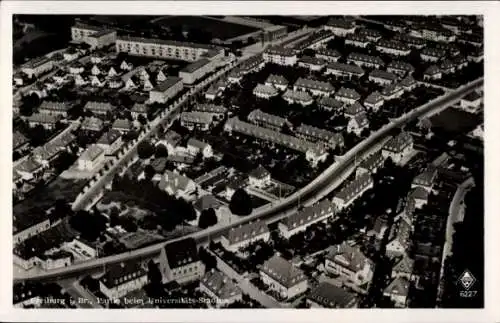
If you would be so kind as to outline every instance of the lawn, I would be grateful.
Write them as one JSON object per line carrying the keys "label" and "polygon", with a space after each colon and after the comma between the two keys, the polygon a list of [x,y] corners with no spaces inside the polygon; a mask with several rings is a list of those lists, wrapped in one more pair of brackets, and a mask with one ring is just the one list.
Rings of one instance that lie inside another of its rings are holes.
{"label": "lawn", "polygon": [[481,115],[475,115],[467,112],[452,108],[450,108],[445,110],[439,114],[432,117],[431,120],[433,127],[441,128],[446,131],[456,133],[464,133],[468,132],[472,130],[479,125],[482,121]]}
{"label": "lawn", "polygon": [[252,33],[259,30],[257,28],[221,21],[199,16],[170,16],[156,22],[157,24],[170,27],[180,27],[184,30],[195,29],[200,29],[211,34],[213,38],[224,40],[240,36],[245,34]]}

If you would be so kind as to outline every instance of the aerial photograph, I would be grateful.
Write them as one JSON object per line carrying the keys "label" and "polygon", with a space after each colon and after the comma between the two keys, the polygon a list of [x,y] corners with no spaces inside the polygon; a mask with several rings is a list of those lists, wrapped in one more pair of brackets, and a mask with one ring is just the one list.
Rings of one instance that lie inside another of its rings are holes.
{"label": "aerial photograph", "polygon": [[484,237],[484,41],[483,15],[236,16],[65,15],[15,14],[12,21],[12,205],[13,307],[20,309],[102,309],[351,308],[485,308]]}

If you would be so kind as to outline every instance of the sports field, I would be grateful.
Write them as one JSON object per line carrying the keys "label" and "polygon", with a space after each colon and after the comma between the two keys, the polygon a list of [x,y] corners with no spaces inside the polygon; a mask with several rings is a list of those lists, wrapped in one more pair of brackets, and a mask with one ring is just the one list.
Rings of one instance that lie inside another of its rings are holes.
{"label": "sports field", "polygon": [[258,31],[259,29],[247,26],[227,22],[200,16],[168,16],[160,20],[156,20],[156,24],[171,27],[181,27],[185,31],[189,31],[189,29],[200,29],[211,34],[213,38],[217,38],[223,40],[229,39]]}

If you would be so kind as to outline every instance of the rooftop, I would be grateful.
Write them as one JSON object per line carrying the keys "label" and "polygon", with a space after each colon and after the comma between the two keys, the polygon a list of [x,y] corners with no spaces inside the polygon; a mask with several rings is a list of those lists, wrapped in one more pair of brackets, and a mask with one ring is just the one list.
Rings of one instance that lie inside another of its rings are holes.
{"label": "rooftop", "polygon": [[171,269],[177,268],[198,261],[199,259],[196,242],[193,238],[188,238],[180,240],[167,244],[164,248],[169,265]]}
{"label": "rooftop", "polygon": [[322,282],[316,288],[312,290],[307,298],[319,304],[324,307],[329,308],[345,308],[352,307],[356,301],[356,294],[347,291],[339,287],[333,285],[327,282]]}
{"label": "rooftop", "polygon": [[228,277],[221,272],[213,270],[207,272],[203,278],[201,279],[201,283],[220,299],[228,299],[242,293],[239,287]]}
{"label": "rooftop", "polygon": [[256,220],[255,221],[229,229],[225,235],[224,235],[228,241],[230,245],[238,243],[242,241],[245,241],[269,232],[269,230],[265,221]]}
{"label": "rooftop", "polygon": [[157,85],[152,91],[159,92],[164,92],[171,88],[173,86],[180,82],[182,83],[182,78],[178,77],[168,76],[165,81],[162,82]]}
{"label": "rooftop", "polygon": [[283,286],[287,288],[290,288],[308,279],[307,278],[302,271],[291,264],[291,263],[277,255],[275,255],[264,263],[260,271],[265,273],[272,278],[277,281]]}
{"label": "rooftop", "polygon": [[179,72],[186,73],[192,73],[212,62],[209,59],[205,58],[198,60],[188,65]]}
{"label": "rooftop", "polygon": [[343,244],[332,247],[326,257],[326,259],[332,261],[353,272],[357,272],[363,270],[365,264],[373,265],[373,262],[361,252],[361,249],[357,246],[351,246],[344,242]]}
{"label": "rooftop", "polygon": [[141,267],[139,263],[133,262],[128,262],[124,263],[116,264],[109,266],[107,271],[103,277],[99,280],[108,288],[113,288],[124,284],[131,281],[138,279],[146,274],[146,271]]}
{"label": "rooftop", "polygon": [[98,157],[104,153],[104,150],[98,146],[94,144],[92,145],[91,145],[84,151],[80,157],[81,160],[84,160],[93,161],[98,158]]}

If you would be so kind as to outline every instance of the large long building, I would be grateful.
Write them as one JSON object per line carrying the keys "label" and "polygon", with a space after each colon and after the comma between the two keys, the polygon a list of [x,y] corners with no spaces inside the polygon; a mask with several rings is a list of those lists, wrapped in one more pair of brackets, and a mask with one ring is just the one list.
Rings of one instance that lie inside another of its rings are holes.
{"label": "large long building", "polygon": [[116,51],[130,54],[131,55],[183,60],[193,62],[205,58],[212,60],[223,56],[225,51],[220,47],[210,45],[159,39],[151,39],[135,37],[118,37],[116,41]]}

